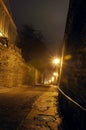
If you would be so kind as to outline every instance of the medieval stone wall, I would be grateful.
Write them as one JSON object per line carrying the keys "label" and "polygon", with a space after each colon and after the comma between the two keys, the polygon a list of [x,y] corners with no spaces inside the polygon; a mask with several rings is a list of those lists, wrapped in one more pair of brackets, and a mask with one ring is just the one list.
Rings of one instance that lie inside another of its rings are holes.
{"label": "medieval stone wall", "polygon": [[37,84],[40,80],[40,75],[39,71],[30,65],[25,64],[25,63],[21,56],[21,51],[15,46],[15,42],[17,33],[16,31],[16,27],[9,12],[7,7],[6,7],[9,3],[8,4],[8,0],[0,0],[0,36],[1,38],[3,37],[7,37],[9,41],[9,43],[8,44],[4,44],[2,41],[2,39],[0,42],[0,87],[14,87],[24,85]]}
{"label": "medieval stone wall", "polygon": [[[71,98],[80,105],[86,109],[86,1],[84,0],[70,0],[69,10],[68,14],[67,21],[64,38],[63,49],[63,60],[61,76],[60,81],[60,87],[65,94]],[[86,112],[78,106],[76,105],[72,102],[66,97],[62,94],[60,92],[59,97],[60,106],[62,114],[62,115],[64,119],[63,121],[64,127],[63,129],[66,130],[82,130],[86,129],[85,120],[86,122]]]}
{"label": "medieval stone wall", "polygon": [[0,46],[0,87],[16,87],[24,85],[37,84],[39,82],[39,78],[40,76],[38,70],[37,70],[33,67],[30,65],[25,64],[24,60],[22,58],[20,52],[19,54],[18,48],[14,49],[15,48],[11,49],[13,48],[7,48],[3,46]]}
{"label": "medieval stone wall", "polygon": [[84,106],[86,106],[86,99],[85,101],[86,95],[86,8],[84,2],[84,0],[77,0],[79,1],[70,0],[70,3],[68,17],[66,27],[64,41],[65,41],[64,44],[65,48],[64,55],[62,71],[61,86],[64,91],[70,96],[71,96],[77,101]]}

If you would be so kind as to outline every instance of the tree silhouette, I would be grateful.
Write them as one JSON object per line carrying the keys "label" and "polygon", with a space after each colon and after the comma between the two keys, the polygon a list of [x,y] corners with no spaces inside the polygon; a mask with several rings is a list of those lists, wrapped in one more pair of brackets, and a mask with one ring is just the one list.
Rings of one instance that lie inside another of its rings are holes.
{"label": "tree silhouette", "polygon": [[23,25],[18,31],[17,45],[21,50],[22,56],[27,63],[29,62],[30,63],[36,67],[36,68],[41,69],[42,69],[44,65],[43,64],[43,63],[46,59],[46,54],[47,50],[44,40],[42,33],[38,30],[36,30],[31,26],[27,25]]}

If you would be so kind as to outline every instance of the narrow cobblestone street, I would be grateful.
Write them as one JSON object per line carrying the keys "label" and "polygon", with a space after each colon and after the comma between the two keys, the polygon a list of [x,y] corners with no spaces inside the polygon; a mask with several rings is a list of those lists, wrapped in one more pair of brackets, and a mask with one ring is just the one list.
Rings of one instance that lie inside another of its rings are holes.
{"label": "narrow cobblestone street", "polygon": [[61,122],[61,118],[59,117],[58,108],[57,109],[58,105],[57,99],[58,93],[56,90],[56,86],[51,86],[47,92],[46,92],[37,99],[32,106],[32,109],[25,119],[21,124],[19,128],[16,130],[58,130],[58,126],[59,126]]}
{"label": "narrow cobblestone street", "polygon": [[14,89],[16,88],[6,89],[7,88],[0,89],[1,90],[0,93],[0,130],[58,130],[58,128],[61,122],[61,118],[59,117],[58,108],[58,101],[57,103],[58,94],[56,86],[47,86],[49,87],[43,86],[37,87],[33,86],[33,87],[20,88]]}

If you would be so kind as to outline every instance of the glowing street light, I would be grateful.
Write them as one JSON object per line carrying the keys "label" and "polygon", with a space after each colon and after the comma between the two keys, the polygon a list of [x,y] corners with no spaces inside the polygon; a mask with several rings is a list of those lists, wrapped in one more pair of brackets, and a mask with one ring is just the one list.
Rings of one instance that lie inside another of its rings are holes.
{"label": "glowing street light", "polygon": [[60,64],[60,59],[58,58],[54,58],[53,61],[54,67],[55,65],[55,71],[57,71],[52,74],[55,76],[55,83],[57,84],[59,78],[59,74]]}
{"label": "glowing street light", "polygon": [[4,36],[3,35],[0,31],[0,36]]}
{"label": "glowing street light", "polygon": [[54,77],[52,77],[51,79],[52,83],[54,81]]}
{"label": "glowing street light", "polygon": [[54,72],[53,75],[58,77],[58,72]]}
{"label": "glowing street light", "polygon": [[60,63],[60,59],[59,58],[55,58],[54,60],[53,58],[53,63],[56,65]]}
{"label": "glowing street light", "polygon": [[50,83],[53,81],[49,80],[49,84]]}

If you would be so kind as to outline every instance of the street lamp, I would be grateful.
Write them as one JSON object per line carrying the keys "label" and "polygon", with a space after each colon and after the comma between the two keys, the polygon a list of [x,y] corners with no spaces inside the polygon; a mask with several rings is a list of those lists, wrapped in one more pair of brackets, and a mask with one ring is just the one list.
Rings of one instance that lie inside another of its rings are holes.
{"label": "street lamp", "polygon": [[53,64],[57,65],[58,64],[60,63],[60,59],[58,58],[54,58],[53,60]]}
{"label": "street lamp", "polygon": [[56,85],[59,77],[59,71],[60,63],[60,59],[59,58],[55,58],[53,59],[53,63],[55,66],[55,71],[57,71],[52,74],[54,75],[56,80]]}
{"label": "street lamp", "polygon": [[52,82],[54,82],[54,75],[51,79]]}
{"label": "street lamp", "polygon": [[58,77],[58,72],[54,72],[53,75]]}

